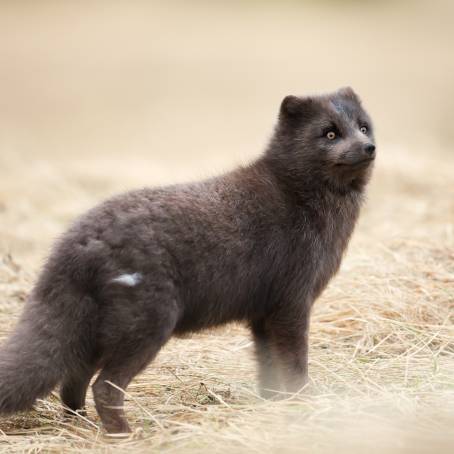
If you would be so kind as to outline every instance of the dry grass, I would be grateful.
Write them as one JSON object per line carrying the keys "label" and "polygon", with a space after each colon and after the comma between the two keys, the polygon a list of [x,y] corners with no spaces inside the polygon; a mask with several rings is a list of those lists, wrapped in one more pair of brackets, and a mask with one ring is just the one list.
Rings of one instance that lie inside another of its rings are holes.
{"label": "dry grass", "polygon": [[[438,137],[437,117],[449,111],[449,81],[454,72],[451,60],[445,59],[450,46],[444,39],[445,29],[435,27],[430,39],[418,33],[437,15],[415,8],[410,12],[403,7],[394,15],[376,12],[380,24],[403,23],[400,37],[408,55],[420,45],[435,52],[425,57],[441,64],[428,68],[426,76],[431,83],[430,97],[419,89],[420,76],[409,61],[400,66],[386,51],[389,41],[398,40],[395,36],[377,41],[373,30],[364,37],[374,48],[381,63],[392,64],[395,78],[414,70],[414,78],[385,97],[393,81],[384,73],[367,77],[357,66],[353,70],[381,124],[379,157],[367,204],[340,272],[316,305],[311,326],[310,385],[299,396],[279,402],[266,402],[257,397],[253,351],[248,333],[240,325],[169,342],[146,372],[135,379],[127,391],[127,413],[136,432],[127,440],[112,440],[103,436],[90,393],[87,418],[64,419],[57,396],[38,402],[35,411],[0,420],[0,449],[9,452],[232,452],[449,453],[454,451],[454,166],[448,145],[451,132]],[[252,157],[267,131],[271,106],[261,122],[262,101],[245,97],[248,87],[235,80],[235,93],[210,91],[195,103],[190,94],[179,104],[183,91],[160,105],[161,124],[153,112],[137,114],[136,104],[125,110],[102,111],[105,93],[90,92],[90,103],[76,90],[73,99],[67,86],[54,88],[75,110],[74,130],[69,116],[58,119],[48,98],[39,98],[43,84],[37,71],[36,87],[26,88],[37,97],[30,106],[20,106],[22,85],[14,85],[1,97],[18,109],[0,112],[4,128],[0,145],[0,337],[6,337],[20,312],[49,244],[71,218],[108,194],[130,187],[191,178],[206,173],[197,166],[204,161],[204,169],[232,166],[239,156]],[[292,85],[291,75],[279,81],[261,71],[284,58],[270,37],[257,25],[274,17],[267,9],[257,21],[251,14],[237,28],[240,36],[246,23],[260,36],[261,47],[271,49],[269,56],[259,52],[249,69],[263,75],[263,97],[269,87]],[[215,52],[202,48],[190,58],[203,65],[217,57],[220,67],[212,74],[217,84],[230,65],[228,49],[234,49],[247,61],[249,50],[242,54],[240,38],[228,44],[219,41]],[[237,133],[241,154],[230,156],[227,149],[238,143],[218,140],[230,134],[222,120],[215,124],[210,114],[221,105],[236,112],[250,104],[231,129]],[[39,47],[49,52],[49,65],[59,72],[59,47],[69,44],[54,43],[54,32],[40,29]],[[132,124],[149,114],[157,123],[154,128],[163,153],[149,152],[157,146],[145,135],[138,138]],[[288,20],[278,39],[289,42],[299,35],[304,47],[306,31],[297,29],[292,10],[283,9],[279,20]],[[208,119],[210,127],[200,129],[210,143],[220,142],[219,151],[207,156],[195,136],[187,132]],[[176,44],[152,43],[155,69],[173,64],[164,50],[176,52]],[[13,81],[22,65],[38,68],[33,48],[19,47],[19,59],[9,72]],[[331,28],[338,16],[348,23],[354,36],[357,21],[368,15],[339,12],[339,16],[327,12],[325,18]],[[92,111],[112,126],[102,126],[87,140],[84,120]],[[176,111],[187,115],[185,134],[175,134],[171,120]],[[321,71],[308,76],[304,83],[317,86],[321,74],[334,85],[340,84],[334,75],[329,79],[321,61]],[[74,37],[96,43],[103,31],[75,32]],[[301,20],[324,26],[314,5]],[[95,49],[91,55],[101,60],[99,69],[115,58]],[[422,104],[417,109],[402,102],[406,90]],[[115,16],[114,26],[137,17],[125,7],[128,14]],[[186,68],[184,82],[206,85]],[[120,136],[114,128],[119,117],[128,123]],[[185,19],[176,7],[171,16],[184,28]],[[408,131],[409,117],[419,125],[414,138]],[[188,13],[196,27],[189,39],[197,41],[197,14]],[[65,28],[70,22],[64,12],[59,15],[58,27]],[[139,47],[130,59],[140,61],[146,53]],[[9,8],[10,30],[20,23]],[[336,63],[348,78],[348,61]],[[47,136],[54,121],[63,129]],[[330,51],[327,39],[319,43],[321,50]],[[78,89],[94,89],[85,79]],[[93,23],[98,23],[100,10],[95,8]],[[62,153],[62,144],[70,146],[70,153]],[[15,50],[2,43],[0,51]],[[127,64],[130,55],[120,48]],[[411,13],[411,25],[402,22]],[[128,149],[128,160],[125,164],[123,149]],[[204,10],[205,18],[215,13]]]}
{"label": "dry grass", "polygon": [[[38,403],[36,411],[2,421],[0,443],[11,452],[118,450],[124,452],[153,448],[158,451],[211,452],[353,452],[384,452],[450,452],[454,444],[454,285],[454,189],[449,176],[454,172],[453,163],[444,163],[443,169],[432,154],[429,159],[421,153],[400,151],[400,160],[412,159],[413,167],[400,174],[394,158],[380,159],[368,203],[341,272],[317,304],[312,323],[310,366],[311,384],[297,399],[274,403],[263,401],[256,395],[252,346],[247,331],[235,326],[181,340],[172,340],[160,354],[155,363],[128,388],[127,411],[137,431],[129,440],[111,442],[103,436],[90,397],[88,419],[63,420],[59,399],[53,398]],[[3,258],[0,290],[2,297],[0,321],[4,335],[11,325],[10,315],[18,315],[33,277],[6,254]]]}

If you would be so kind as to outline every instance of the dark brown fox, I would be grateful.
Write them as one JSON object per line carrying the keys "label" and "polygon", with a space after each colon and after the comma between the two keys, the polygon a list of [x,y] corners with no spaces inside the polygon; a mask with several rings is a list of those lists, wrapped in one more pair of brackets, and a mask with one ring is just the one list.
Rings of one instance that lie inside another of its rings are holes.
{"label": "dark brown fox", "polygon": [[123,409],[123,394],[118,388],[125,389],[133,378],[149,364],[170,337],[234,321],[246,321],[250,327],[256,344],[261,392],[267,397],[281,391],[293,393],[301,389],[307,381],[308,326],[311,307],[339,266],[356,221],[375,156],[375,147],[371,122],[352,89],[345,88],[331,94],[304,98],[289,96],[283,100],[274,134],[264,154],[250,165],[202,182],[134,191],[110,199],[80,217],[56,244],[30,296],[16,329],[0,351],[0,413],[5,415],[30,408],[37,398],[45,397],[60,383],[62,403],[71,411],[83,410],[88,385],[95,372],[100,372],[93,386],[96,407],[106,430],[112,434],[130,431]]}

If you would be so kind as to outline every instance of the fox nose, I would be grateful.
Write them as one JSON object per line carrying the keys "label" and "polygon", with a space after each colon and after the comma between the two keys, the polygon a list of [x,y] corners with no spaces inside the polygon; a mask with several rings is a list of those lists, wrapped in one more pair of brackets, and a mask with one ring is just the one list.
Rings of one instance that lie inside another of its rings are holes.
{"label": "fox nose", "polygon": [[370,157],[374,157],[375,155],[375,149],[376,149],[375,145],[371,144],[368,144],[364,146],[364,150],[366,154]]}

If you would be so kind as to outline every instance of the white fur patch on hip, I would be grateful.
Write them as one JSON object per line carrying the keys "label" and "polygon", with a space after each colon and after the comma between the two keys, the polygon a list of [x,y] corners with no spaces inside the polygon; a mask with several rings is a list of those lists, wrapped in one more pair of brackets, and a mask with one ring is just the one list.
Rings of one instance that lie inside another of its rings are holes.
{"label": "white fur patch on hip", "polygon": [[111,282],[130,287],[134,287],[142,281],[143,277],[141,273],[134,273],[132,274],[123,274],[111,280]]}

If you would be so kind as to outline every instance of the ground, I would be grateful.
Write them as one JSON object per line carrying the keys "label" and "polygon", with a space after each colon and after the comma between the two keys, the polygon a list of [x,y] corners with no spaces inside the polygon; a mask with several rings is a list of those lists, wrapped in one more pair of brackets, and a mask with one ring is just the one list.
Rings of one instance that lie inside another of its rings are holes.
{"label": "ground", "polygon": [[451,121],[454,113],[452,5],[448,1],[332,2],[232,2],[228,4],[199,2],[92,2],[90,7],[74,3],[1,3],[0,171],[0,339],[10,333],[52,241],[75,216],[107,196],[131,188],[197,179],[223,171],[255,158],[269,137],[280,100],[287,94],[301,94],[352,85],[362,97],[377,126],[378,158],[366,205],[340,271],[315,306],[311,327],[310,384],[299,397],[268,403],[257,396],[253,350],[249,333],[239,325],[170,341],[155,362],[128,387],[126,409],[135,432],[128,440],[111,440],[102,433],[90,393],[87,418],[64,419],[57,395],[38,402],[34,411],[0,419],[0,449],[10,452],[235,452],[446,453],[454,451],[454,195]]}

